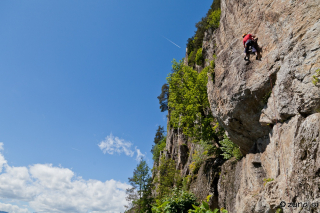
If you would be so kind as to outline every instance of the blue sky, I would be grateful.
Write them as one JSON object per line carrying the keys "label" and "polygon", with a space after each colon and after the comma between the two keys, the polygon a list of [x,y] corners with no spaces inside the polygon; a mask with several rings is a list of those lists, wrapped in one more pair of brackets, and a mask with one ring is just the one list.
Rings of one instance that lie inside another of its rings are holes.
{"label": "blue sky", "polygon": [[[128,180],[137,164],[136,158],[139,151],[144,155],[152,168],[152,156],[150,152],[157,125],[166,125],[165,114],[160,112],[157,98],[167,75],[171,70],[171,62],[173,58],[180,59],[184,57],[187,38],[194,35],[195,25],[207,12],[213,0],[198,1],[166,0],[159,1],[97,0],[93,1],[75,0],[30,0],[26,1],[2,0],[0,4],[0,133],[2,164],[2,175],[25,173],[30,176],[29,185],[38,183],[49,184],[43,176],[62,174],[57,180],[67,180],[68,184],[76,184],[73,180],[80,179],[88,188],[90,179],[109,187],[106,181],[115,180],[114,185],[120,185],[117,189],[125,188]],[[30,211],[41,210],[45,208],[35,202],[39,190],[31,191],[33,196],[26,197],[14,195],[8,197],[5,187],[0,184],[0,210],[16,205]],[[120,207],[111,207],[103,210],[97,207],[95,212],[119,212]],[[123,198],[123,193],[119,191],[119,199]],[[91,206],[85,212],[96,208]],[[41,176],[43,171],[48,171]]]}

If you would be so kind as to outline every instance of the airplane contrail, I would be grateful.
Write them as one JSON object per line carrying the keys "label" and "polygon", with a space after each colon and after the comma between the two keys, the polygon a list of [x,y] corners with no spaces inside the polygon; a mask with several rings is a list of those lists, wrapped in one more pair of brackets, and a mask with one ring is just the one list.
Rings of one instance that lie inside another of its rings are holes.
{"label": "airplane contrail", "polygon": [[179,46],[169,39],[163,36],[162,37],[166,39],[173,44],[178,47],[181,48],[180,46]]}

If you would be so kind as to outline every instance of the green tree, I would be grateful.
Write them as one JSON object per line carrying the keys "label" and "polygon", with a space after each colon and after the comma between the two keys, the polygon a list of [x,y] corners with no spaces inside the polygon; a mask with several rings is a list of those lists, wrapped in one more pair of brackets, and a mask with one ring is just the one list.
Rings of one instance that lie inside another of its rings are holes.
{"label": "green tree", "polygon": [[136,190],[137,189],[133,187],[131,188],[126,189],[126,195],[127,193],[126,200],[129,202],[128,205],[123,206],[128,210],[134,211],[137,207],[136,204],[139,199],[139,196]]}
{"label": "green tree", "polygon": [[198,141],[202,139],[206,141],[210,141],[215,137],[215,133],[211,124],[214,124],[214,119],[210,111],[210,107],[207,94],[207,84],[209,67],[207,67],[199,73],[190,67],[183,64],[182,60],[179,61],[173,60],[173,72],[167,78],[170,96],[168,102],[170,114],[170,125],[176,129],[181,128],[184,134]]}
{"label": "green tree", "polygon": [[152,146],[151,152],[153,155],[154,151],[154,149],[156,144],[157,145],[160,141],[162,141],[165,136],[165,131],[163,126],[159,125],[154,138],[154,142],[155,145],[153,145]]}
{"label": "green tree", "polygon": [[141,159],[140,163],[137,166],[133,173],[133,177],[129,177],[129,182],[132,187],[131,189],[127,189],[127,200],[132,202],[132,205],[135,210],[136,208],[136,212],[140,213],[151,212],[151,206],[152,200],[153,200],[151,195],[152,183],[152,179],[150,175],[150,170],[145,160]]}
{"label": "green tree", "polygon": [[154,139],[154,143],[156,144],[161,141],[164,137],[164,135],[165,131],[163,126],[159,125],[157,130],[156,131],[155,137]]}
{"label": "green tree", "polygon": [[163,85],[161,89],[161,94],[157,97],[159,101],[161,112],[163,112],[167,110],[168,110],[168,104],[169,90],[169,86],[167,83]]}

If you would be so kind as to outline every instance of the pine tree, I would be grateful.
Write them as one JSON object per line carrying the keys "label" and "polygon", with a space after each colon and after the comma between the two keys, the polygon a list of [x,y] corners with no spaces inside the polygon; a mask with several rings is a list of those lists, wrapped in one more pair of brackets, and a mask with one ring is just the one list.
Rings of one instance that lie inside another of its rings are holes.
{"label": "pine tree", "polygon": [[169,86],[167,83],[163,85],[161,89],[161,94],[157,97],[159,100],[159,101],[161,112],[163,112],[167,110],[168,110],[168,104],[169,90]]}
{"label": "pine tree", "polygon": [[151,193],[152,183],[152,179],[150,175],[150,170],[145,160],[141,159],[140,163],[137,166],[133,173],[133,177],[128,178],[129,182],[132,187],[131,189],[127,189],[126,194],[127,192],[127,200],[132,202],[132,208],[135,209],[135,212],[140,213],[151,212],[151,204],[152,200]]}
{"label": "pine tree", "polygon": [[155,146],[156,145],[166,136],[164,134],[165,130],[164,132],[164,127],[159,125],[157,130],[156,131],[155,137],[154,140],[155,145],[153,145],[152,146],[151,152],[153,155]]}
{"label": "pine tree", "polygon": [[157,130],[156,131],[155,137],[154,139],[154,143],[156,144],[162,140],[164,136],[164,127],[159,125]]}

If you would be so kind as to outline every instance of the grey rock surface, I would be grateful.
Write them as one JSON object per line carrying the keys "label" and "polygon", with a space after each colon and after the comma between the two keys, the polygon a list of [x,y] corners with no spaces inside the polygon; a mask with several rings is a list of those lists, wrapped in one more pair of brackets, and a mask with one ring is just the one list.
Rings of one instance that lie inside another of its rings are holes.
{"label": "grey rock surface", "polygon": [[[271,130],[270,124],[274,124],[278,121],[285,121],[298,114],[307,116],[320,110],[320,97],[319,86],[314,86],[311,82],[312,76],[320,66],[319,50],[320,34],[320,15],[319,0],[298,1],[288,0],[243,0],[239,1],[233,0],[221,0],[222,13],[219,30],[215,34],[215,39],[211,41],[217,45],[216,58],[215,78],[208,82],[208,93],[212,112],[227,131],[231,140],[238,144],[244,153],[250,153],[257,140],[266,138]],[[254,34],[259,38],[258,42],[262,50],[262,61],[251,59],[250,64],[244,60],[242,39],[241,35],[245,32]],[[270,98],[266,98],[273,88]]]}
{"label": "grey rock surface", "polygon": [[[274,212],[278,209],[281,201],[290,202],[305,202],[310,204],[320,202],[320,158],[319,154],[320,130],[320,87],[311,83],[315,71],[320,68],[320,0],[221,0],[221,7],[222,12],[220,26],[216,32],[212,34],[213,38],[207,35],[205,51],[211,54],[215,52],[217,56],[215,63],[215,75],[209,79],[208,86],[209,101],[213,115],[226,130],[231,140],[240,146],[242,153],[246,155],[241,161],[237,162],[233,160],[227,161],[222,167],[218,186],[219,200],[219,206],[227,208],[230,213],[267,212]],[[252,33],[259,38],[258,43],[262,50],[262,57],[260,61],[252,57],[249,63],[244,60],[242,38],[242,33]],[[287,206],[282,208],[283,212],[320,212],[320,208],[291,208]],[[214,43],[218,48],[214,50],[210,49]]]}

